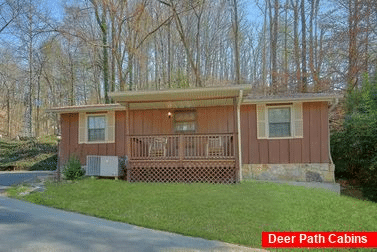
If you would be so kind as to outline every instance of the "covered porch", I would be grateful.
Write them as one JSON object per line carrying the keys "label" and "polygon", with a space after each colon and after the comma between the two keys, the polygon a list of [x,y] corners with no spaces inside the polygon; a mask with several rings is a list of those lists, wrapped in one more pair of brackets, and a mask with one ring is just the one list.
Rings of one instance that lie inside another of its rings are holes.
{"label": "covered porch", "polygon": [[127,180],[133,182],[139,181],[148,182],[200,182],[223,183],[234,183],[240,181],[240,162],[241,158],[239,149],[240,137],[239,133],[240,129],[239,120],[241,101],[250,89],[244,86],[171,90],[161,91],[139,91],[116,93],[111,94],[112,98],[126,108],[125,123],[125,145],[126,153],[129,158],[129,164],[127,170]]}
{"label": "covered porch", "polygon": [[130,162],[130,167],[128,177],[131,181],[179,182],[195,182],[199,181],[229,183],[234,183],[237,179],[237,169],[239,168],[236,164],[235,146],[232,134],[177,134],[173,135],[130,136],[131,145]]}

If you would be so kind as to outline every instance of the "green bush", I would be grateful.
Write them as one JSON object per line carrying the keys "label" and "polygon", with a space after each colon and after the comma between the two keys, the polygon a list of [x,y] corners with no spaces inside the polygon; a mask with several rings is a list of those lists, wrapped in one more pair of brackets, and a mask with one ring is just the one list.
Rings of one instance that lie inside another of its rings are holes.
{"label": "green bush", "polygon": [[73,156],[71,156],[68,161],[63,170],[63,174],[67,180],[75,180],[79,179],[83,176],[85,175],[85,170],[82,169],[80,161],[75,157]]}
{"label": "green bush", "polygon": [[350,179],[354,178],[359,180],[363,196],[373,201],[377,201],[377,80],[370,82],[367,76],[361,89],[356,89],[348,93],[345,105],[346,111],[346,115],[342,131],[333,133],[331,137],[331,147],[332,155],[336,168],[336,173],[337,177],[344,177]]}

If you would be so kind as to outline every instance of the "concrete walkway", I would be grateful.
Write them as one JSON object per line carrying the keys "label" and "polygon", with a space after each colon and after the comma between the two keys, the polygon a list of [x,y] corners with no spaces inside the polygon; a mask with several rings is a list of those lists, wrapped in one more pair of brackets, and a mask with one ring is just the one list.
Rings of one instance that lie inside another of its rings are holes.
{"label": "concrete walkway", "polygon": [[260,249],[255,249],[233,245],[217,241],[211,241],[199,238],[188,237],[176,234],[148,229],[122,223],[115,222],[97,218],[50,208],[0,196],[0,251],[267,251]]}

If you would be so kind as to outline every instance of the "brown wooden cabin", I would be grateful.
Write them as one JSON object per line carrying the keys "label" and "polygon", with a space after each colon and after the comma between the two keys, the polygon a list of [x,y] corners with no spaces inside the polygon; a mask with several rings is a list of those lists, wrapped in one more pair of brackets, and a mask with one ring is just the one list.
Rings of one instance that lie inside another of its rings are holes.
{"label": "brown wooden cabin", "polygon": [[334,182],[334,169],[329,150],[329,132],[328,113],[330,104],[336,100],[337,96],[329,94],[293,94],[289,96],[252,96],[250,86],[239,86],[169,90],[159,91],[141,91],[119,92],[109,94],[116,104],[79,106],[54,108],[49,111],[59,113],[61,120],[61,140],[59,150],[59,162],[62,166],[72,154],[78,157],[84,166],[88,155],[115,156],[128,156],[127,181],[157,181],[161,182],[180,181],[188,182],[199,181],[232,183],[245,179],[280,180]]}

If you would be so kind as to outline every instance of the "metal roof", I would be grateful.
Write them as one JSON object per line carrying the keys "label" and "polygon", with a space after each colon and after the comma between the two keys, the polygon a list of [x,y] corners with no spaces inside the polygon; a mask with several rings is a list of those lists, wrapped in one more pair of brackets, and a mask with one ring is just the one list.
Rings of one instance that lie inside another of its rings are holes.
{"label": "metal roof", "polygon": [[343,95],[342,95],[338,93],[287,93],[289,94],[269,95],[253,95],[251,94],[244,98],[243,103],[244,104],[266,103],[289,102],[298,101],[302,102],[319,101],[325,101],[330,102],[334,100],[334,99],[338,99],[343,98]]}
{"label": "metal roof", "polygon": [[[278,103],[298,101],[302,102],[319,101],[325,101],[330,102],[343,97],[340,93],[296,93],[273,95],[260,95],[250,94],[252,89],[250,85],[238,85],[236,86],[196,88],[186,89],[170,89],[158,91],[139,91],[115,92],[108,94],[117,104],[103,104],[76,106],[59,107],[49,109],[45,112],[65,113],[82,112],[97,112],[113,110],[125,110],[127,106],[130,110],[158,109],[171,109],[216,106],[234,105],[234,98],[241,98],[242,104],[271,103]],[[238,96],[242,93],[242,97]]]}
{"label": "metal roof", "polygon": [[236,85],[238,86],[215,87],[181,89],[170,89],[158,91],[140,91],[118,92],[110,93],[109,96],[112,97],[115,102],[128,105],[130,109],[141,109],[164,108],[186,108],[199,107],[216,106],[233,105],[233,98],[238,98],[240,94],[240,90],[243,90],[243,96],[248,94],[252,89],[251,85]]}

